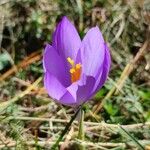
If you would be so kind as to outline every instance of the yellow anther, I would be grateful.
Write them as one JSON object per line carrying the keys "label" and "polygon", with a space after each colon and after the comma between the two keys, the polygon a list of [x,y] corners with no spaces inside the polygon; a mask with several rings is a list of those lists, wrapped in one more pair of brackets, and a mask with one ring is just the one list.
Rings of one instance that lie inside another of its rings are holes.
{"label": "yellow anther", "polygon": [[80,69],[81,68],[81,64],[76,64],[75,68],[76,66],[76,69]]}
{"label": "yellow anther", "polygon": [[76,72],[74,68],[73,68],[71,69],[70,70],[71,75],[72,74]]}
{"label": "yellow anther", "polygon": [[72,65],[70,66],[74,66],[74,61],[69,57],[68,56],[67,61]]}

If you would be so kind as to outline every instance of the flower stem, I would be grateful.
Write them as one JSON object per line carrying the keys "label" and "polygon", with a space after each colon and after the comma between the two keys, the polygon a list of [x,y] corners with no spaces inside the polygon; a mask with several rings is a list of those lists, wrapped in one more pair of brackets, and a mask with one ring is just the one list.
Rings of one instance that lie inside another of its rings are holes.
{"label": "flower stem", "polygon": [[[84,111],[83,106],[80,110],[80,117],[79,128],[78,139],[83,140],[84,140],[85,135],[84,130]],[[79,149],[81,150],[85,150],[85,146],[82,145],[82,143],[79,145]]]}
{"label": "flower stem", "polygon": [[81,106],[79,106],[75,114],[74,113],[74,117],[73,115],[72,117],[66,126],[64,130],[63,130],[61,134],[55,143],[51,148],[51,150],[56,150],[56,149],[59,145],[60,141],[62,140],[64,136],[68,131],[68,130],[70,127],[73,121],[74,121],[81,109]]}

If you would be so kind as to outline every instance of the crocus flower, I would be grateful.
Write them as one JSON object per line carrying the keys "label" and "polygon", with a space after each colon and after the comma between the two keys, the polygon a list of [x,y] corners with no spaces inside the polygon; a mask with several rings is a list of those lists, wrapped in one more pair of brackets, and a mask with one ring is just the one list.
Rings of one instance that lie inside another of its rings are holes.
{"label": "crocus flower", "polygon": [[74,26],[67,18],[68,17],[63,17],[61,21],[58,24],[52,38],[52,45],[47,44],[45,49],[43,58],[44,76],[44,85],[48,92],[49,96],[53,98],[57,102],[69,106],[76,107],[82,104],[87,101],[102,87],[106,80],[109,72],[111,60],[110,59],[110,55],[109,50],[98,27],[97,26],[90,29],[86,34],[82,41],[81,40]]}

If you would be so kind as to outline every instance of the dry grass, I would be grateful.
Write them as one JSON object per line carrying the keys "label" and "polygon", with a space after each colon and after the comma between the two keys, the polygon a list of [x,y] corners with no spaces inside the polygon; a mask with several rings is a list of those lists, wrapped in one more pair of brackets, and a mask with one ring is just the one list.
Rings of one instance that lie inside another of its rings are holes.
{"label": "dry grass", "polygon": [[[126,0],[121,0],[117,1],[113,0],[108,1],[96,0],[92,1],[72,0],[62,2],[61,0],[52,1],[44,0],[40,0],[36,1],[32,0],[21,0],[15,1],[5,0],[1,0],[0,5],[0,45],[1,47],[0,56],[6,52],[11,58],[11,62],[6,57],[5,64],[0,71],[0,149],[16,149],[20,150],[33,149],[49,149],[55,142],[71,117],[75,113],[71,108],[62,106],[53,102],[48,96],[43,86],[42,78],[43,74],[41,59],[42,59],[42,50],[46,41],[50,41],[51,34],[56,24],[56,20],[62,15],[67,15],[75,24],[82,37],[90,27],[96,25],[100,26],[103,33],[111,49],[112,59],[112,65],[109,79],[103,88],[85,107],[86,112],[84,125],[85,129],[85,140],[82,141],[77,139],[79,123],[75,120],[68,132],[60,143],[59,149],[77,149],[77,144],[81,143],[89,149],[116,149],[120,150],[129,149],[143,149],[137,144],[140,143],[145,149],[149,150],[150,140],[150,100],[149,102],[150,95],[149,91],[150,81],[149,52],[150,48],[149,41],[150,30],[149,23],[150,5],[148,1],[134,0],[130,1]],[[121,127],[126,130],[128,134],[123,131]],[[130,137],[134,135],[135,141]]]}

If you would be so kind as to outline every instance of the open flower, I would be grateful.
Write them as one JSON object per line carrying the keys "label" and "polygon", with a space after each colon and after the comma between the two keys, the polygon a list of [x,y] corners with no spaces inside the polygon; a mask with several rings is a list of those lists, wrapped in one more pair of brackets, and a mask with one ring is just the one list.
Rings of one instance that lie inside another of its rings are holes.
{"label": "open flower", "polygon": [[90,29],[85,36],[81,42],[81,40],[75,28],[71,22],[66,18],[68,17],[63,17],[57,26],[52,39],[52,45],[47,44],[45,49],[43,58],[44,76],[44,84],[48,92],[49,96],[53,98],[57,102],[66,105],[76,107],[87,101],[102,87],[106,80],[109,72],[111,60],[110,59],[110,55],[109,50],[98,27],[97,26]]}

